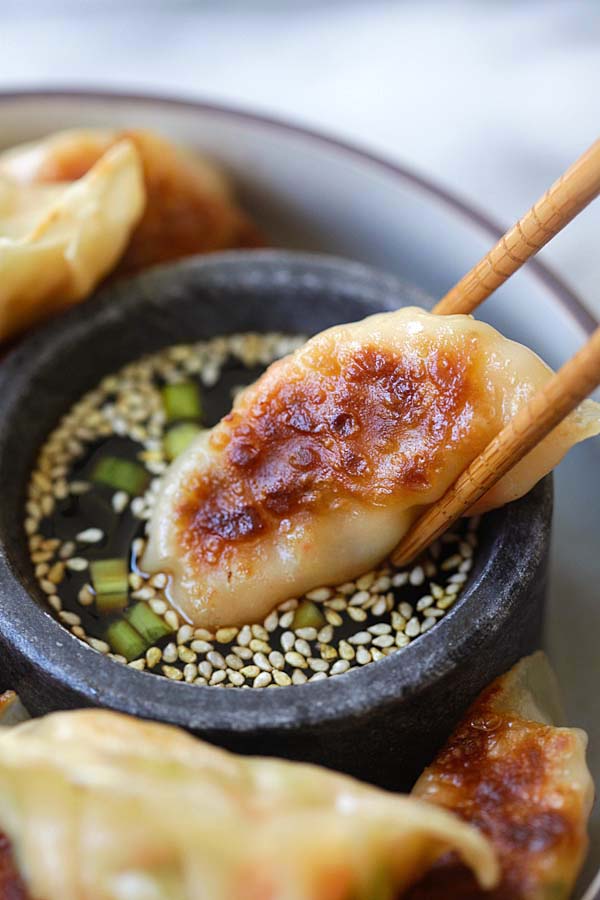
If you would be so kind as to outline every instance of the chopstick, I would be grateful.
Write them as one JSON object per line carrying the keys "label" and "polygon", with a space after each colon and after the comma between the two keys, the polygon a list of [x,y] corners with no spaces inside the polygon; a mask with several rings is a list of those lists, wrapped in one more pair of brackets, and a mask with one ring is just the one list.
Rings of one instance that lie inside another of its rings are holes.
{"label": "chopstick", "polygon": [[600,193],[600,140],[598,140],[575,162],[498,242],[437,304],[432,311],[438,314],[470,313],[559,232]]}
{"label": "chopstick", "polygon": [[445,531],[454,522],[467,511],[514,466],[541,441],[600,384],[600,326],[586,343],[531,399],[474,460],[442,497],[427,510],[390,555],[393,565],[402,566],[409,562]]}

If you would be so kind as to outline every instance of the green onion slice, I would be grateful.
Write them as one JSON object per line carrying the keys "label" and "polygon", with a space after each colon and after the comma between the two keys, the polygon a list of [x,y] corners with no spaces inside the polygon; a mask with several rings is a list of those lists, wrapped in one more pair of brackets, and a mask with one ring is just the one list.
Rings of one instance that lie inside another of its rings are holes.
{"label": "green onion slice", "polygon": [[98,593],[96,599],[96,607],[98,612],[104,615],[109,614],[123,610],[127,606],[128,600],[128,594],[123,592],[117,592],[113,593]]}
{"label": "green onion slice", "polygon": [[110,625],[106,631],[106,639],[114,652],[125,657],[128,663],[144,654],[148,646],[147,642],[143,638],[128,622],[123,619],[119,619]]}
{"label": "green onion slice", "polygon": [[199,386],[193,381],[165,385],[161,390],[163,405],[168,421],[185,420],[200,420],[202,416],[202,407]]}
{"label": "green onion slice", "polygon": [[164,438],[163,443],[164,451],[168,460],[172,461],[184,451],[198,435],[202,429],[198,426],[192,423],[182,423],[169,429]]}
{"label": "green onion slice", "polygon": [[134,496],[141,494],[145,491],[150,480],[150,476],[143,466],[133,461],[117,457],[106,456],[99,459],[91,475],[91,480],[96,483],[103,484]]}
{"label": "green onion slice", "polygon": [[162,638],[172,633],[173,629],[161,617],[154,613],[148,604],[142,601],[138,603],[126,611],[125,616],[130,625],[142,636],[149,646],[154,644]]}
{"label": "green onion slice", "polygon": [[126,560],[121,558],[112,559],[94,560],[90,562],[90,571],[92,583],[95,591],[97,595],[107,594],[108,595],[123,594],[127,595],[128,591],[128,565]]}
{"label": "green onion slice", "polygon": [[312,627],[319,629],[325,625],[326,620],[320,609],[311,601],[305,600],[296,609],[292,623],[292,629]]}

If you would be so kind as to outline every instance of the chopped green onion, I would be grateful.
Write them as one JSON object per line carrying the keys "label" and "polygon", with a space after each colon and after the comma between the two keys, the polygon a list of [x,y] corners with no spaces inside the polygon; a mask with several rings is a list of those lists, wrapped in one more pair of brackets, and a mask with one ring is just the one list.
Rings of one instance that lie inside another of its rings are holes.
{"label": "chopped green onion", "polygon": [[128,622],[123,619],[119,619],[110,625],[106,632],[106,639],[114,652],[125,657],[128,663],[144,654],[148,646],[147,642],[143,638]]}
{"label": "chopped green onion", "polygon": [[122,458],[106,456],[98,461],[91,475],[91,480],[96,483],[104,484],[117,490],[123,491],[134,496],[141,494],[146,490],[150,479],[149,473],[138,463]]}
{"label": "chopped green onion", "polygon": [[96,599],[96,607],[99,613],[104,614],[108,614],[120,611],[126,607],[128,602],[128,593],[116,592],[114,593],[98,593]]}
{"label": "chopped green onion", "polygon": [[292,623],[292,629],[312,627],[319,629],[324,626],[326,621],[324,616],[320,609],[311,601],[305,600],[297,607]]}
{"label": "chopped green onion", "polygon": [[182,420],[186,419],[195,420],[200,420],[202,416],[202,407],[199,387],[194,381],[166,384],[162,389],[162,400],[168,421]]}
{"label": "chopped green onion", "polygon": [[184,451],[201,431],[200,427],[192,423],[182,423],[171,428],[164,437],[163,444],[165,454],[168,460],[172,461]]}
{"label": "chopped green onion", "polygon": [[128,566],[126,560],[121,558],[114,559],[94,560],[90,562],[90,572],[93,585],[95,592],[99,595],[104,594],[111,595],[128,594]]}
{"label": "chopped green onion", "polygon": [[144,602],[140,602],[125,612],[125,616],[130,625],[144,638],[148,645],[153,645],[162,638],[172,633],[173,629]]}

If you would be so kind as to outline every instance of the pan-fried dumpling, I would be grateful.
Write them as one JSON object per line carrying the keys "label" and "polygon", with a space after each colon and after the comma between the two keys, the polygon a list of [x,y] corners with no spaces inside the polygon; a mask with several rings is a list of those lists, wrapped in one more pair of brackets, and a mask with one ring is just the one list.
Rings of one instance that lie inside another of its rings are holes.
{"label": "pan-fried dumpling", "polygon": [[52,900],[253,900],[340,900],[351,897],[399,896],[443,854],[453,850],[475,874],[483,888],[494,887],[498,865],[486,838],[455,816],[421,800],[390,794],[318,767],[269,759],[238,757],[198,741],[176,729],[102,711],[87,711],[54,714],[0,733],[0,828],[10,839],[19,871],[31,896]]}
{"label": "pan-fried dumpling", "polygon": [[[171,575],[170,599],[191,622],[208,626],[261,620],[275,605],[319,585],[341,583],[373,568],[392,550],[424,507],[438,499],[467,465],[552,373],[531,350],[502,337],[496,330],[467,316],[438,317],[412,307],[327,330],[275,365],[240,395],[231,414],[195,441],[167,472],[151,522],[143,566],[148,572],[162,571]],[[524,494],[558,462],[572,444],[600,431],[600,406],[589,401],[581,406],[479,503],[478,510],[501,505]]]}
{"label": "pan-fried dumpling", "polygon": [[87,295],[114,266],[122,254],[142,213],[145,200],[142,169],[138,153],[130,140],[119,141],[96,162],[85,176],[71,183],[56,185],[23,184],[0,171],[0,341],[9,338]]}
{"label": "pan-fried dumpling", "polygon": [[217,167],[203,158],[179,148],[153,132],[142,130],[117,131],[100,129],[62,131],[43,140],[17,147],[0,156],[0,173],[6,173],[24,183],[44,183],[65,182],[80,178],[117,142],[125,138],[134,144],[142,160],[147,201],[143,215],[116,270],[116,275],[130,275],[151,265],[194,254],[240,247],[254,247],[263,243],[258,230],[236,204],[228,181]]}
{"label": "pan-fried dumpling", "polygon": [[491,893],[481,891],[467,869],[454,857],[443,859],[410,895],[411,900],[528,900],[565,900],[570,896],[588,845],[586,829],[593,799],[593,785],[585,760],[587,737],[581,730],[553,726],[561,718],[554,675],[544,654],[538,653],[519,662],[515,667],[488,687],[478,698],[432,765],[425,771],[414,788],[415,795],[458,814],[463,819],[475,825],[490,838],[498,854],[502,872],[501,881]]}

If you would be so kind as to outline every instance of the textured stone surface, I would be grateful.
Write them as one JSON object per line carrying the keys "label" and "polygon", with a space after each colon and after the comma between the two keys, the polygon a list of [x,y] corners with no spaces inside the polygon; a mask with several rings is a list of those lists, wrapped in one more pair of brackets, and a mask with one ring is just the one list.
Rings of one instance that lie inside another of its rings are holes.
{"label": "textured stone surface", "polygon": [[68,633],[40,606],[42,599],[34,579],[21,526],[27,478],[39,446],[56,421],[82,393],[128,361],[172,343],[206,338],[220,333],[248,330],[316,331],[336,323],[424,299],[415,290],[357,265],[291,254],[231,253],[154,270],[134,281],[107,288],[98,297],[35,334],[10,356],[0,371],[0,481],[4,493],[0,507],[0,674],[4,683],[17,689],[33,713],[84,705],[100,705],[181,725],[215,742],[243,752],[274,754],[323,763],[391,787],[405,788],[431,756],[464,709],[486,683],[539,643],[545,586],[552,502],[551,479],[546,479],[525,498],[484,518],[477,566],[462,597],[442,623],[399,654],[342,677],[303,686],[264,691],[227,691],[181,684],[129,670],[97,654]]}

